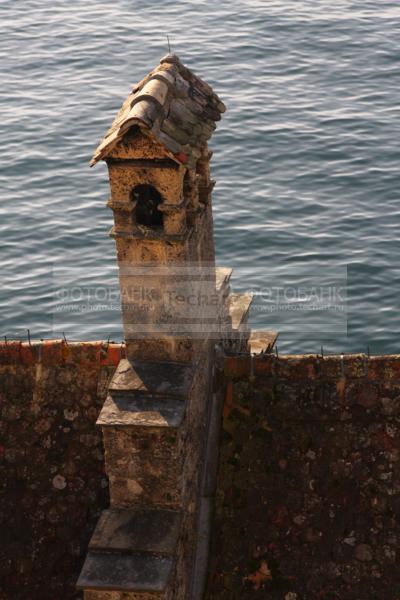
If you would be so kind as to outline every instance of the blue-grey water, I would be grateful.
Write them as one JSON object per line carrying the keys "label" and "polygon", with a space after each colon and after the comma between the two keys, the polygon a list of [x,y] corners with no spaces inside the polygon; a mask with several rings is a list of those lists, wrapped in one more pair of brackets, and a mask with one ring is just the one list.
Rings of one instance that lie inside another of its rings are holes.
{"label": "blue-grey water", "polygon": [[[72,286],[117,285],[114,242],[107,235],[113,218],[105,205],[109,189],[105,165],[87,167],[92,153],[133,83],[143,77],[167,51],[166,33],[175,51],[190,68],[210,82],[229,108],[211,142],[213,156],[215,237],[219,264],[236,267],[235,288],[263,292],[251,317],[255,326],[280,329],[279,348],[285,351],[335,351],[399,352],[400,270],[398,266],[400,219],[400,6],[397,0],[255,0],[185,1],[87,0],[2,0],[0,5],[1,101],[0,135],[1,233],[1,335],[23,337],[28,327],[32,338],[60,336],[65,325],[53,317],[54,295],[63,281]],[[347,312],[325,314],[303,308],[301,292],[295,299],[300,311],[264,311],[261,306],[273,287],[295,290],[329,280],[342,289],[347,286]],[[77,316],[72,338],[120,338],[120,312],[111,311],[100,319],[93,315]]]}

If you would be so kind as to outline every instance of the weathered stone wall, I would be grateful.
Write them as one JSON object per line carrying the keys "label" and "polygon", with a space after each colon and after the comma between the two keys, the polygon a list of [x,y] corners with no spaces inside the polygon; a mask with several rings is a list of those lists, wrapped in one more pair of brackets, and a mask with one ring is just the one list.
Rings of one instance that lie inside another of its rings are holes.
{"label": "weathered stone wall", "polygon": [[271,357],[229,358],[225,364],[226,396],[213,546],[207,600],[263,598],[278,600],[398,600],[400,596],[399,554],[400,526],[400,356],[370,358],[363,356],[330,357]]}
{"label": "weathered stone wall", "polygon": [[108,483],[104,473],[102,433],[94,424],[103,403],[107,384],[121,356],[121,346],[115,344],[50,342],[26,344],[8,342],[0,345],[0,406],[1,414],[0,465],[1,487],[0,507],[1,527],[0,561],[1,567],[0,600],[68,600],[82,597],[75,590],[75,584],[86,552],[89,539],[101,510],[108,505]]}

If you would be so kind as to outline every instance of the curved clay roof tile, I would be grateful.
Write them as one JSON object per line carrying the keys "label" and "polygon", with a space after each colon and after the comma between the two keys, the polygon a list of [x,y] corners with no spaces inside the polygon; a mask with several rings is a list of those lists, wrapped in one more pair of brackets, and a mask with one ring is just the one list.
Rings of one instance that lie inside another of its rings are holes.
{"label": "curved clay roof tile", "polygon": [[221,120],[221,115],[225,110],[225,106],[209,85],[191,72],[188,68],[184,66],[176,55],[170,54],[161,59],[159,66],[155,69],[135,87],[124,103],[112,126],[96,150],[91,163],[95,164],[98,160],[106,158],[115,146],[132,126],[138,125],[163,144],[168,152],[173,154],[177,161],[193,167],[200,155],[199,148],[205,145],[216,127],[215,122]]}

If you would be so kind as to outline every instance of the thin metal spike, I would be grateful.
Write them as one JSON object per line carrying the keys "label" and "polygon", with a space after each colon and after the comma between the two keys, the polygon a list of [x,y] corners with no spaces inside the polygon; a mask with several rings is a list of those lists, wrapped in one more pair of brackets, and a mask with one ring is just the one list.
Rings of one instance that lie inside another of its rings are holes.
{"label": "thin metal spike", "polygon": [[68,345],[68,341],[67,341],[65,333],[63,331],[63,338],[65,342],[66,345]]}
{"label": "thin metal spike", "polygon": [[28,339],[29,345],[31,345],[31,340],[30,331],[31,330],[27,329]]}
{"label": "thin metal spike", "polygon": [[275,353],[277,358],[279,357],[278,346],[275,346]]}

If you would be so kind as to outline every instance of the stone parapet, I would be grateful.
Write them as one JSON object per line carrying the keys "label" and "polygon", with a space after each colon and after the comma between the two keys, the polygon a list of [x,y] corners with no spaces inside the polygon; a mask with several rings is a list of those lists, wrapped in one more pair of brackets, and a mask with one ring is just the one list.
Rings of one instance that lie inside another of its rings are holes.
{"label": "stone parapet", "polygon": [[382,382],[386,380],[400,381],[400,355],[370,356],[363,354],[329,355],[287,355],[267,353],[262,355],[255,355],[250,358],[247,354],[239,355],[229,358],[225,362],[225,374],[231,378],[240,377],[244,375],[257,375],[279,379],[302,379],[314,381],[319,380],[336,380],[340,379],[353,380],[361,379]]}

